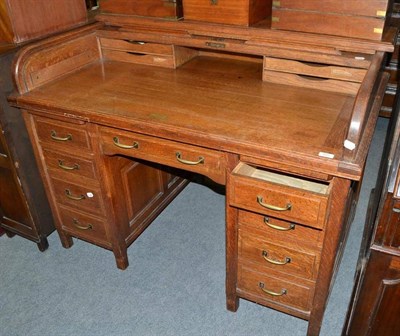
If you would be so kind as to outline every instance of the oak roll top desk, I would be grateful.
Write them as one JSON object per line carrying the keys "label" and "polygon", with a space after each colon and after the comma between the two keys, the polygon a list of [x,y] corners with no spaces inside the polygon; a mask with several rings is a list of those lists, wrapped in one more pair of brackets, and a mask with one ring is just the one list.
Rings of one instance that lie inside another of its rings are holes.
{"label": "oak roll top desk", "polygon": [[355,204],[369,146],[388,78],[380,71],[384,54],[393,50],[394,31],[386,31],[383,42],[364,39],[275,30],[259,25],[252,27],[184,20],[172,21],[146,17],[100,14],[96,23],[25,47],[15,61],[15,80],[18,92],[9,98],[23,113],[63,246],[71,247],[74,236],[113,251],[119,269],[128,267],[127,248],[187,183],[188,172],[200,174],[226,187],[226,292],[228,310],[236,311],[240,297],[309,320],[308,335],[318,335],[325,307]]}

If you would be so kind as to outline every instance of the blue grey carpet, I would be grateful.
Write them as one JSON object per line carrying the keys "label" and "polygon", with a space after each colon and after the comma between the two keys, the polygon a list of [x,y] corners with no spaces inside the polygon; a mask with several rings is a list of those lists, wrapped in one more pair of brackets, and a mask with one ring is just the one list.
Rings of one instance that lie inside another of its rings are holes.
{"label": "blue grey carpet", "polygon": [[[0,238],[0,336],[127,335],[188,335],[237,335],[293,336],[306,334],[307,323],[300,319],[242,300],[237,313],[228,312],[225,307],[224,197],[202,185],[191,183],[166,209],[128,250],[130,265],[126,271],[117,270],[112,252],[75,239],[72,249],[63,249],[55,232],[49,238],[50,248],[42,254],[35,244],[19,237],[9,238],[5,236]],[[366,174],[355,218],[338,275],[327,308],[321,332],[322,336],[340,336],[351,292],[370,190],[374,186],[388,121],[379,119],[368,161]]]}

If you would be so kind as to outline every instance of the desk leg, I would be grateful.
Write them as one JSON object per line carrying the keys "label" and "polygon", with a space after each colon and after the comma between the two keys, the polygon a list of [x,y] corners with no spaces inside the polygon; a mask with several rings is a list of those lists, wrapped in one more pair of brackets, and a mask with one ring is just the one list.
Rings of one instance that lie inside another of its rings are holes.
{"label": "desk leg", "polygon": [[238,209],[228,206],[228,201],[226,201],[226,296],[227,308],[229,311],[236,312],[239,306],[239,298],[236,293],[237,275],[237,261],[238,255],[237,246],[237,225]]}
{"label": "desk leg", "polygon": [[113,251],[116,261],[117,267],[122,270],[125,270],[129,265],[129,263],[127,253],[127,248],[117,248],[119,249],[114,249]]}
{"label": "desk leg", "polygon": [[[341,251],[339,249],[342,237],[344,239],[347,235],[341,235],[342,231],[349,229],[345,227],[348,220],[352,202],[352,192],[350,188],[350,181],[336,177],[332,183],[330,214],[325,230],[325,236],[321,256],[320,267],[308,327],[307,336],[319,336],[325,308],[331,285],[335,271],[335,261],[338,256],[340,258]],[[341,248],[344,248],[344,241]]]}
{"label": "desk leg", "polygon": [[68,249],[69,248],[73,246],[73,241],[71,236],[64,233],[59,230],[57,230],[58,233],[63,247]]}

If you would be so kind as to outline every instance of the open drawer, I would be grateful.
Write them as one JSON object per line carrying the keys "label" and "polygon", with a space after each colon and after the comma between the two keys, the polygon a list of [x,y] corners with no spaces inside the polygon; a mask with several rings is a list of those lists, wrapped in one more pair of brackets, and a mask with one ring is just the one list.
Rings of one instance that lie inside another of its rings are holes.
{"label": "open drawer", "polygon": [[300,223],[321,229],[324,225],[330,192],[330,187],[329,183],[318,182],[277,173],[273,173],[265,170],[252,167],[244,163],[239,163],[232,173],[230,180],[229,196],[229,204],[236,207]]}

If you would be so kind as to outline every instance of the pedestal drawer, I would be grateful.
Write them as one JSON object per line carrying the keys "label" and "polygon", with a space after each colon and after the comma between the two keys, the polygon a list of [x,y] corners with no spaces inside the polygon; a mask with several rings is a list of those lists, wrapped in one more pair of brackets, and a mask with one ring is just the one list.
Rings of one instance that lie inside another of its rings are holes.
{"label": "pedestal drawer", "polygon": [[143,159],[202,174],[207,176],[218,183],[225,184],[226,157],[224,153],[204,148],[153,137],[145,135],[102,127],[100,130],[102,147],[105,154],[120,154]]}
{"label": "pedestal drawer", "polygon": [[290,307],[307,312],[310,310],[310,306],[314,290],[314,282],[304,280],[295,282],[290,280],[278,278],[273,275],[255,271],[243,265],[239,265],[238,280],[237,289],[241,296],[245,297],[251,300],[264,305],[269,305],[283,309],[286,307]]}
{"label": "pedestal drawer", "polygon": [[289,247],[275,244],[270,241],[263,239],[249,233],[245,230],[239,230],[239,247],[238,251],[240,260],[247,263],[251,262],[256,264],[263,268],[267,272],[271,269],[276,271],[290,274],[301,278],[310,279],[315,279],[317,273],[319,257],[319,253],[309,253],[296,251],[296,250]]}
{"label": "pedestal drawer", "polygon": [[76,184],[69,181],[58,179],[52,178],[52,185],[54,194],[58,203],[74,208],[75,208],[89,212],[95,215],[105,215],[103,206],[102,202],[101,193],[99,188],[94,186],[85,186]]}
{"label": "pedestal drawer", "polygon": [[38,138],[40,142],[46,143],[52,146],[55,144],[63,145],[65,151],[69,149],[74,150],[78,148],[81,150],[91,150],[91,146],[90,141],[88,134],[86,130],[86,124],[78,125],[80,124],[70,124],[46,118],[34,116],[34,119]]}
{"label": "pedestal drawer", "polygon": [[311,228],[292,222],[282,220],[272,217],[261,215],[243,210],[239,210],[239,228],[250,232],[255,235],[281,245],[287,245],[296,250],[305,251],[313,251],[318,252],[322,249],[323,233],[321,230]]}
{"label": "pedestal drawer", "polygon": [[60,217],[62,229],[68,232],[74,236],[80,238],[104,245],[109,245],[107,242],[107,238],[105,228],[105,223],[101,219],[67,208],[68,207],[59,206]]}
{"label": "pedestal drawer", "polygon": [[81,158],[74,155],[60,152],[55,152],[48,150],[44,149],[43,151],[44,157],[46,164],[47,169],[51,169],[58,175],[80,177],[84,177],[93,179],[97,179],[97,175],[94,162],[88,159]]}
{"label": "pedestal drawer", "polygon": [[320,228],[324,226],[330,188],[327,184],[305,180],[254,168],[240,162],[233,172],[231,178],[231,185],[229,199],[230,204],[237,207],[299,223],[302,223],[313,227]]}

